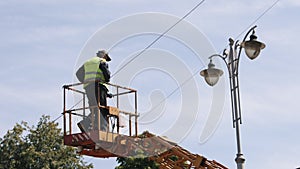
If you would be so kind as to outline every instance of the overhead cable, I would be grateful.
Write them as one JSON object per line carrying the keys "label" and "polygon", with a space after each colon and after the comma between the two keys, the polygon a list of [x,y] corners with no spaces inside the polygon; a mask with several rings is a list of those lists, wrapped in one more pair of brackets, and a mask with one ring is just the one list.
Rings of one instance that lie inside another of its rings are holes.
{"label": "overhead cable", "polygon": [[[155,106],[152,110],[156,109],[160,105],[171,96],[178,90],[183,86],[196,75],[202,70],[202,67],[196,71],[188,78],[176,88],[162,100]],[[276,5],[280,0],[277,0],[260,15],[249,25],[251,26],[249,26],[238,35],[237,38],[243,34],[246,30],[254,24],[260,19]],[[223,50],[222,51],[223,53]]]}
{"label": "overhead cable", "polygon": [[111,77],[115,76],[118,73],[123,69],[130,63],[142,54],[153,45],[167,33],[171,30],[178,24],[188,16],[200,6],[205,0],[202,0],[187,13],[180,19],[174,24],[161,34],[153,41],[147,46],[136,55],[132,58],[125,64],[116,71]]}

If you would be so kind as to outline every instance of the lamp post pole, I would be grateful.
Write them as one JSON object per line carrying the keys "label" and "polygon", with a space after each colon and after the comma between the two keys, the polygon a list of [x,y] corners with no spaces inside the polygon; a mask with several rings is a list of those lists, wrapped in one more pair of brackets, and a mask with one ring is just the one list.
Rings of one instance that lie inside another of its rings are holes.
{"label": "lamp post pole", "polygon": [[[204,77],[206,81],[210,86],[214,86],[218,81],[219,77],[223,74],[222,70],[215,68],[215,66],[212,62],[213,57],[220,57],[225,63],[228,70],[229,77],[230,83],[230,88],[231,100],[232,112],[233,128],[235,128],[236,134],[237,152],[235,160],[237,165],[237,169],[244,169],[244,165],[245,159],[242,152],[240,134],[240,124],[242,124],[241,109],[240,103],[239,84],[238,73],[239,75],[239,62],[242,48],[244,48],[246,54],[251,60],[256,58],[259,54],[261,49],[262,49],[266,46],[263,43],[256,41],[257,37],[255,35],[255,31],[256,25],[248,31],[243,40],[242,43],[237,42],[230,38],[229,41],[229,53],[224,52],[227,50],[224,50],[223,55],[215,54],[209,57],[210,61],[207,69],[200,71],[200,75]],[[249,42],[245,40],[252,31]]]}
{"label": "lamp post pole", "polygon": [[240,101],[239,86],[238,72],[239,60],[239,56],[236,55],[236,51],[233,50],[234,41],[231,39],[229,39],[229,43],[230,47],[229,56],[227,65],[229,73],[230,82],[230,86],[231,100],[232,110],[233,126],[236,130],[236,134],[237,152],[235,160],[237,164],[237,169],[244,169],[244,165],[245,159],[243,155],[241,147],[240,130],[240,124],[242,124],[241,111]]}

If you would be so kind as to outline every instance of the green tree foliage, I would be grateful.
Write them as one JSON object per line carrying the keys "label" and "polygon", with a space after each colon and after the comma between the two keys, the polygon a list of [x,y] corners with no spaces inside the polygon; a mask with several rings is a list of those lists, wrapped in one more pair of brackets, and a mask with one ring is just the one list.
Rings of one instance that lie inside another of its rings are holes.
{"label": "green tree foliage", "polygon": [[147,158],[138,158],[130,157],[126,158],[122,157],[117,158],[117,160],[118,164],[120,165],[114,168],[117,169],[159,169],[159,165],[156,163],[152,161]]}
{"label": "green tree foliage", "polygon": [[[160,165],[160,164],[156,162],[149,159],[146,152],[144,152],[144,150],[138,148],[134,150],[135,152],[136,153],[134,157],[118,157],[116,161],[117,161],[119,165],[114,169],[159,169]],[[166,160],[175,162],[178,161],[179,157],[175,155],[172,155],[168,157],[165,158],[169,158],[164,160]],[[186,161],[181,161],[182,163],[181,169],[185,169],[189,168],[188,166],[188,162]],[[149,132],[147,131],[146,131],[141,134],[137,136],[140,138],[147,138],[147,136]]]}
{"label": "green tree foliage", "polygon": [[58,128],[58,124],[50,121],[50,116],[42,116],[36,127],[35,125],[30,127],[26,122],[23,122],[15,125],[12,130],[9,130],[3,138],[0,138],[0,169],[58,169],[86,169],[93,168],[93,164],[88,164],[84,162],[82,157],[76,153],[74,148],[63,145],[63,136],[61,131],[62,130]]}
{"label": "green tree foliage", "polygon": [[[114,169],[159,169],[159,164],[158,164],[153,161],[149,160],[149,159],[145,154],[142,149],[136,149],[135,151],[136,155],[133,157],[119,157],[115,160],[118,162],[119,165]],[[141,138],[146,138],[148,131],[146,131],[144,132],[137,137]]]}

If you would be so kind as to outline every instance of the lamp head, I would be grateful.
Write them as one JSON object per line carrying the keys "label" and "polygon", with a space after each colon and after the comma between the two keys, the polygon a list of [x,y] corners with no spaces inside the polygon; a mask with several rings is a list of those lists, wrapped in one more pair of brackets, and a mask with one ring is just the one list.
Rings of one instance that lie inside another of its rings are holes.
{"label": "lamp head", "polygon": [[245,50],[246,55],[252,60],[256,58],[260,53],[261,50],[265,48],[265,44],[261,42],[257,41],[257,37],[254,33],[253,31],[253,34],[250,36],[250,40],[249,41],[245,41],[241,43],[241,45]]}
{"label": "lamp head", "polygon": [[212,61],[211,59],[209,65],[208,63],[208,68],[204,70],[203,69],[200,73],[201,76],[203,76],[208,85],[213,86],[218,82],[219,78],[223,73],[223,71],[219,69],[215,68],[215,66],[212,62]]}

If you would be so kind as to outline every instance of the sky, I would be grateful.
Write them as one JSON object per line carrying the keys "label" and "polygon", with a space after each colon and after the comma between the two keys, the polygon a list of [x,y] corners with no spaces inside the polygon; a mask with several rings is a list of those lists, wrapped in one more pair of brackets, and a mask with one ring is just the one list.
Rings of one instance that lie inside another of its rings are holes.
{"label": "sky", "polygon": [[[256,36],[267,45],[256,60],[250,60],[242,52],[240,63],[240,88],[243,123],[241,126],[242,150],[246,159],[245,168],[268,168],[279,169],[300,167],[299,123],[300,117],[298,100],[300,96],[298,72],[300,72],[299,64],[300,60],[297,53],[300,24],[298,20],[300,5],[299,0],[251,0],[205,0],[198,8],[142,54],[138,54],[201,1],[195,0],[183,1],[107,0],[98,1],[86,0],[42,1],[34,0],[12,1],[0,1],[1,68],[0,99],[0,138],[16,124],[25,120],[34,126],[43,114],[50,115],[52,120],[58,118],[62,111],[62,86],[76,81],[74,75],[77,68],[100,48],[109,50],[112,60],[109,66],[112,74],[119,72],[112,77],[112,82],[137,89],[139,93],[138,111],[141,115],[140,132],[147,130],[158,135],[165,135],[189,151],[217,161],[230,168],[237,168],[234,160],[236,153],[235,131],[232,125],[228,75],[221,60],[213,59],[217,66],[225,71],[219,84],[213,88],[208,86],[198,72],[206,67],[210,55],[221,52],[228,47],[228,39],[242,40],[247,31],[252,25],[257,25]],[[117,165],[114,159],[101,159],[86,157],[86,161],[92,162],[96,168],[113,168]],[[125,109],[130,108],[133,102],[124,98]],[[122,66],[137,55],[137,57],[123,69]],[[75,104],[77,100],[70,97],[70,105]],[[200,139],[203,133],[207,134],[204,140]],[[62,125],[61,117],[57,122]],[[205,130],[208,123],[210,130]],[[212,115],[214,120],[208,120]],[[115,104],[114,100],[109,103]]]}

